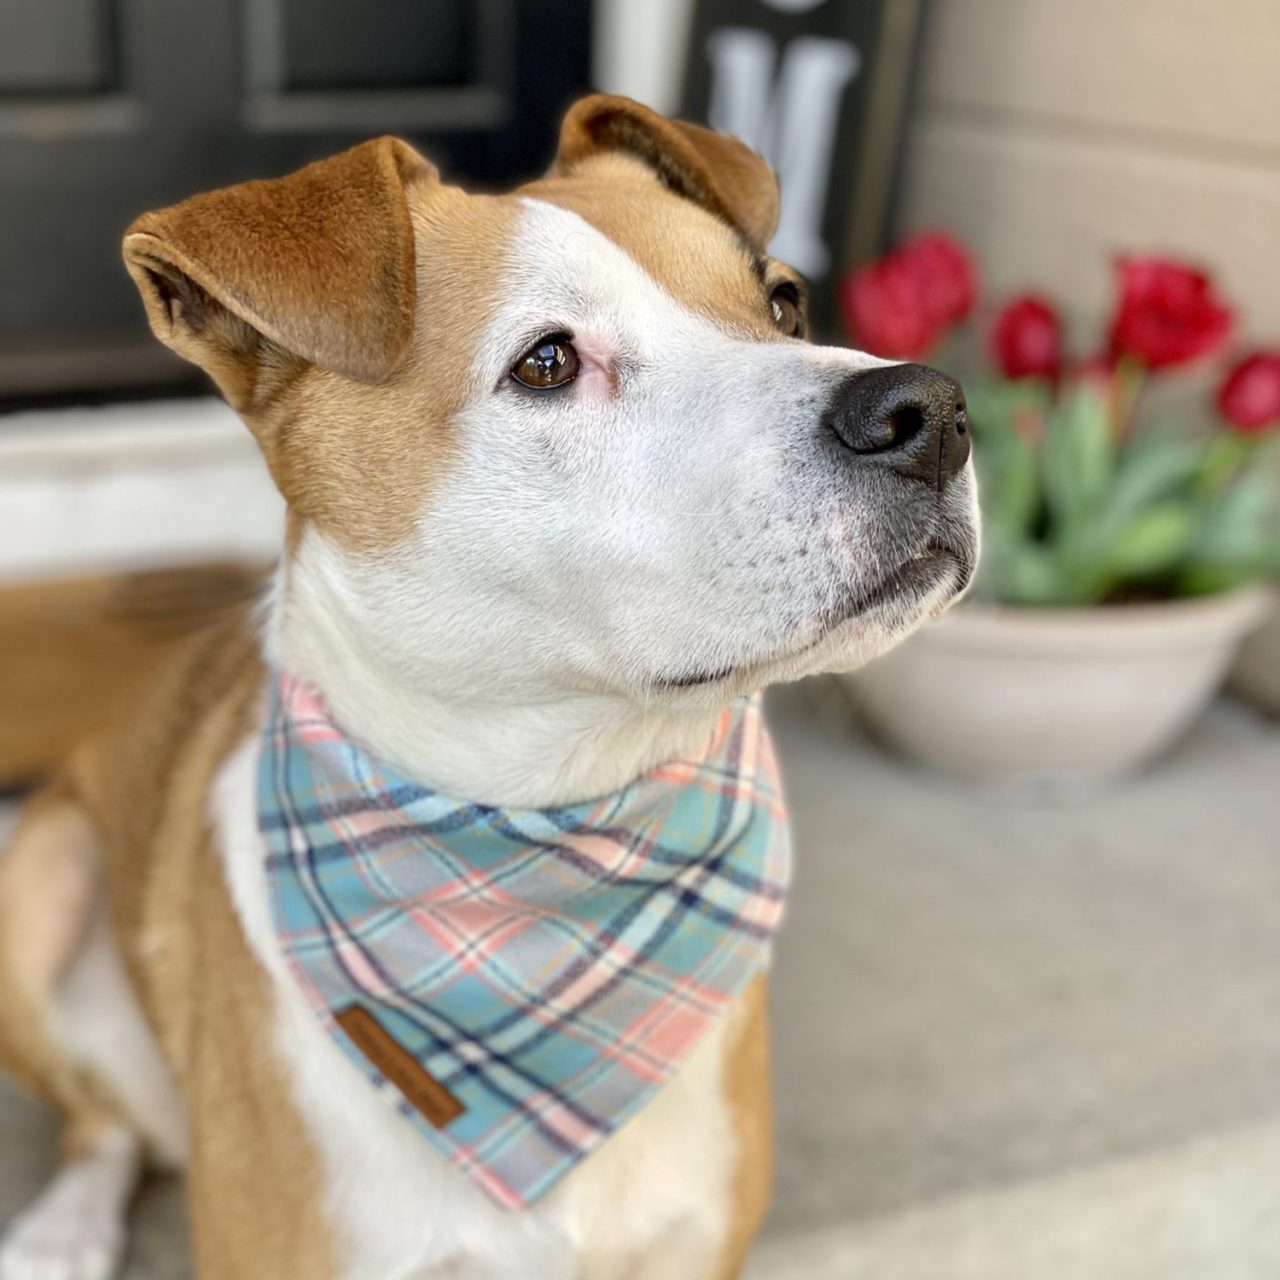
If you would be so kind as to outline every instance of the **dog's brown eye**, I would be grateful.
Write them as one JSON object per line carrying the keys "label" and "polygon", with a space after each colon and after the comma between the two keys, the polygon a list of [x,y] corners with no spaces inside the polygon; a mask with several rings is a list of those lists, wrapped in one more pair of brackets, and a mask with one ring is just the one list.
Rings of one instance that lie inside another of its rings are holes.
{"label": "dog's brown eye", "polygon": [[571,382],[580,370],[579,358],[574,348],[565,337],[545,338],[523,355],[512,370],[512,377],[524,386],[538,390],[558,388]]}
{"label": "dog's brown eye", "polygon": [[771,314],[776,327],[787,336],[798,336],[802,334],[804,323],[796,288],[789,284],[784,284],[776,287],[770,295],[769,304]]}

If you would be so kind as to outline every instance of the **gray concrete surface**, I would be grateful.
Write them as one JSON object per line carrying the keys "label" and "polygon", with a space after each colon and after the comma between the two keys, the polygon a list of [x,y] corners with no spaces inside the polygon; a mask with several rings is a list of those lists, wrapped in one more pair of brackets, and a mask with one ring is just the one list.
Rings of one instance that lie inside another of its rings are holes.
{"label": "gray concrete surface", "polygon": [[[1273,1280],[1280,1272],[1280,731],[1237,706],[1224,702],[1168,761],[1104,793],[1067,803],[965,786],[889,760],[850,729],[846,707],[826,681],[778,691],[770,701],[797,827],[797,884],[776,962],[773,1021],[779,1144],[777,1203],[750,1280]],[[54,1134],[48,1116],[6,1093],[0,1097],[0,1221],[36,1192],[52,1163]],[[185,1275],[179,1189],[160,1182],[141,1197],[128,1280],[181,1280]]]}
{"label": "gray concrete surface", "polygon": [[783,1236],[768,1234],[756,1251],[745,1280],[1262,1280],[1280,1275],[1280,1226],[1277,1222],[1277,1174],[1280,1170],[1280,1124],[1273,1123],[1205,1138],[1048,1177],[970,1192],[899,1212]]}
{"label": "gray concrete surface", "polygon": [[1280,1117],[1280,732],[1237,705],[1223,702],[1173,756],[1148,773],[1078,803],[1052,804],[914,772],[854,738],[819,731],[806,709],[815,700],[830,708],[823,684],[781,691],[772,704],[800,849],[795,896],[778,954],[774,1023],[781,1158],[775,1227],[791,1232],[842,1217],[866,1217],[958,1193],[1172,1144],[1207,1131]]}

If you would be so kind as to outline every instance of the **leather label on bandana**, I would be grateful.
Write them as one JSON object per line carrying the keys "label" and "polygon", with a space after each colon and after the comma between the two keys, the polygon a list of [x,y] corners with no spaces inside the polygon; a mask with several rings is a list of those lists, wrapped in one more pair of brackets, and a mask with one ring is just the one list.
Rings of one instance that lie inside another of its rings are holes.
{"label": "leather label on bandana", "polygon": [[339,1026],[380,1073],[397,1088],[410,1103],[438,1130],[448,1125],[465,1111],[463,1104],[444,1086],[432,1076],[389,1034],[372,1014],[360,1005],[352,1004],[333,1015]]}

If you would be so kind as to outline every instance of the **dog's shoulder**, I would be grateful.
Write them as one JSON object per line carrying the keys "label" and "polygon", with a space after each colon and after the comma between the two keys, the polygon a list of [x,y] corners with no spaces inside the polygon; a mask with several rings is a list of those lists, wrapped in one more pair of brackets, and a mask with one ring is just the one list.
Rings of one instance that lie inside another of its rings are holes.
{"label": "dog's shoulder", "polygon": [[[207,868],[216,863],[211,808],[214,782],[230,752],[252,732],[260,716],[265,676],[255,605],[246,599],[175,639],[158,661],[149,682],[76,750],[68,765],[67,780],[95,826],[102,853],[104,886],[121,952],[153,1025],[171,1026],[170,1007],[193,1009],[207,931],[221,916],[210,897],[225,892],[220,878],[210,886]],[[165,1046],[179,1070],[186,1055],[177,1043]]]}
{"label": "dog's shoulder", "polygon": [[[227,754],[252,726],[265,677],[255,601],[243,598],[221,608],[202,624],[181,633],[157,659],[149,679],[76,749],[68,764],[69,781],[89,810],[111,855],[131,860],[144,857],[156,831],[177,806],[195,804],[202,812],[209,786]],[[185,825],[196,828],[206,825],[200,820]]]}

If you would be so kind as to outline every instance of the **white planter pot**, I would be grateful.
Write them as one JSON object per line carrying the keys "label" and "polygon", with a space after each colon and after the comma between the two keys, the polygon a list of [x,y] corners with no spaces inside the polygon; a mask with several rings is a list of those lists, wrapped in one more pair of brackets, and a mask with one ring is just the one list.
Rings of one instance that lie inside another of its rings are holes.
{"label": "white planter pot", "polygon": [[1231,675],[1230,684],[1233,691],[1272,714],[1280,717],[1280,587],[1271,591],[1269,609],[1262,625],[1246,638],[1242,645]]}
{"label": "white planter pot", "polygon": [[901,647],[849,677],[853,697],[871,728],[893,747],[918,761],[968,775],[1010,778],[1098,778],[1142,764],[1161,752],[1191,725],[1220,684],[1241,640],[1264,614],[1266,593],[1253,589],[1220,596],[1156,604],[1083,609],[1027,609],[965,604],[915,635]]}

